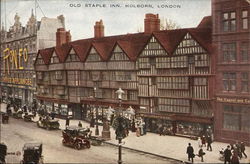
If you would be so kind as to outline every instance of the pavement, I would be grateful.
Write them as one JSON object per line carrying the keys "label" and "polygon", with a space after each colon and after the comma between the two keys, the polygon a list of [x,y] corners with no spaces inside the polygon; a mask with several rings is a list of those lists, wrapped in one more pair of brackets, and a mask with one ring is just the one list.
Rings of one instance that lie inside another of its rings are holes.
{"label": "pavement", "polygon": [[[198,141],[187,138],[174,136],[161,136],[158,134],[152,133],[148,133],[145,135],[137,137],[135,133],[130,132],[128,137],[122,140],[124,148],[127,148],[140,151],[141,152],[148,152],[152,154],[157,154],[158,156],[162,156],[167,158],[180,160],[186,162],[187,162],[187,157],[186,150],[188,143],[191,143],[194,149],[195,154],[198,154]],[[207,151],[205,147],[203,149],[206,154],[205,154],[204,158],[204,162],[201,162],[201,160],[198,156],[194,158],[194,163],[222,163],[224,162],[219,160],[220,155],[219,152],[223,147],[225,149],[229,143],[216,142],[212,142],[212,147],[213,151]],[[115,139],[115,131],[111,126],[110,130],[111,134],[111,140],[105,142],[109,144],[118,145],[118,140]],[[78,125],[79,121],[81,121],[83,127],[90,127],[88,122],[82,120],[70,120],[70,125]],[[240,161],[240,163],[250,163],[250,147],[246,147],[246,152],[248,159],[243,157]],[[66,121],[63,119],[58,119],[60,124],[60,129],[65,129],[65,125]],[[5,112],[5,104],[1,104],[1,111]],[[99,133],[101,138],[102,126],[98,126],[99,128]],[[92,135],[95,135],[95,128],[90,128],[92,131]],[[36,116],[33,121],[35,122],[39,119]]]}

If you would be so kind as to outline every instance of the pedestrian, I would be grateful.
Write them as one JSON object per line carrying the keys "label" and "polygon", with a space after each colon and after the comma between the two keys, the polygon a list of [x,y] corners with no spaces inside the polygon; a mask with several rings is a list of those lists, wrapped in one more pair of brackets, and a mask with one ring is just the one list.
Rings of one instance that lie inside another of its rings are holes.
{"label": "pedestrian", "polygon": [[228,162],[230,164],[231,160],[232,153],[231,152],[229,144],[224,152],[224,164],[226,164]]}
{"label": "pedestrian", "polygon": [[198,153],[198,155],[201,159],[201,162],[204,162],[203,155],[204,157],[205,153],[201,147]]}
{"label": "pedestrian", "polygon": [[133,118],[132,123],[131,130],[132,132],[136,132],[135,121]]}
{"label": "pedestrian", "polygon": [[206,137],[203,135],[201,138],[202,144],[202,148],[203,146],[203,144],[205,148],[206,146]]}
{"label": "pedestrian", "polygon": [[236,148],[238,155],[239,158],[241,159],[242,158],[241,145],[239,141],[237,141],[236,144]]}
{"label": "pedestrian", "polygon": [[239,160],[238,155],[236,151],[234,151],[232,156],[231,163],[232,164],[239,164]]}
{"label": "pedestrian", "polygon": [[245,146],[244,142],[241,142],[240,147],[242,153],[245,157],[246,159],[247,157],[247,156],[245,152]]}
{"label": "pedestrian", "polygon": [[207,150],[210,151],[208,150],[212,151],[212,145],[211,147],[212,141],[212,139],[210,135],[208,135],[207,140]]}
{"label": "pedestrian", "polygon": [[66,119],[66,127],[68,127],[70,122],[70,120],[68,116]]}
{"label": "pedestrian", "polygon": [[163,134],[164,126],[162,125],[160,125],[159,130],[159,135],[161,136]]}
{"label": "pedestrian", "polygon": [[202,142],[200,137],[198,137],[198,142],[197,140],[198,144],[198,148],[201,148],[202,146]]}
{"label": "pedestrian", "polygon": [[194,150],[192,146],[191,147],[191,143],[189,143],[187,149],[186,153],[188,154],[188,161],[190,161],[190,158],[193,164],[193,158],[195,157],[194,152]]}
{"label": "pedestrian", "polygon": [[81,121],[79,121],[78,126],[78,127],[82,127],[82,125]]}

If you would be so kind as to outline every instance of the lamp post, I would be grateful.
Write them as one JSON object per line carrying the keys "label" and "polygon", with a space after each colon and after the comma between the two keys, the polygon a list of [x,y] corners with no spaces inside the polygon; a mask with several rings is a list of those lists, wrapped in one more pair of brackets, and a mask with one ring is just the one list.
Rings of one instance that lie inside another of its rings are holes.
{"label": "lamp post", "polygon": [[95,87],[94,87],[94,94],[95,102],[96,116],[96,124],[95,135],[99,135],[98,121],[98,110],[96,102],[97,102],[96,92],[97,88]]}
{"label": "lamp post", "polygon": [[125,133],[121,131],[125,130],[123,128],[122,122],[123,124],[123,120],[120,114],[121,114],[121,108],[122,96],[124,93],[124,91],[120,88],[115,92],[118,94],[119,104],[119,111],[117,121],[118,119],[118,126],[116,130],[116,134],[118,139],[118,164],[122,164],[122,144],[121,146],[122,140],[122,133]]}

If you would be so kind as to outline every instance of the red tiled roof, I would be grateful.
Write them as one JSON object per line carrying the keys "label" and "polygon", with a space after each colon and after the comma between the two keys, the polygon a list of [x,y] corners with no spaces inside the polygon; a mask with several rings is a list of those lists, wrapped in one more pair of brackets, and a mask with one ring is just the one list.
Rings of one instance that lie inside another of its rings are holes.
{"label": "red tiled roof", "polygon": [[45,64],[49,64],[50,60],[50,58],[51,58],[54,51],[54,50],[53,46],[52,48],[48,48],[44,49],[38,51],[38,55],[37,58],[39,55],[40,54]]}
{"label": "red tiled roof", "polygon": [[168,54],[172,54],[175,50],[184,37],[186,35],[187,31],[186,29],[177,29],[175,30],[167,30],[156,32],[153,33],[153,34],[155,37],[160,43],[167,52]]}
{"label": "red tiled roof", "polygon": [[[135,33],[137,34],[132,34],[112,36],[99,38],[92,38],[74,41],[69,43],[64,44],[61,46],[56,47],[42,50],[38,50],[44,60],[45,64],[49,64],[49,61],[52,55],[54,48],[60,62],[64,62],[72,47],[83,63],[86,59],[92,45],[96,50],[100,56],[103,61],[109,60],[115,45],[118,44],[121,48],[127,55],[131,61],[135,61],[138,57],[141,52],[148,42],[152,35],[143,33]],[[163,31],[153,32],[153,35],[167,52],[169,54],[173,54],[175,50],[186,34],[189,32],[192,37],[205,49],[209,52],[211,52],[211,45],[212,39],[211,28],[186,28],[188,29],[165,30]]]}
{"label": "red tiled roof", "polygon": [[205,17],[204,17],[197,27],[198,28],[212,28],[212,17],[211,16],[207,16]]}
{"label": "red tiled roof", "polygon": [[55,51],[58,57],[60,62],[64,62],[66,59],[71,49],[71,45],[67,43],[60,46],[57,46],[55,47]]}
{"label": "red tiled roof", "polygon": [[87,57],[87,55],[89,51],[91,46],[91,42],[88,40],[83,40],[82,39],[81,44],[78,42],[72,42],[71,44],[73,49],[74,49],[80,60],[81,61],[85,61],[85,60]]}

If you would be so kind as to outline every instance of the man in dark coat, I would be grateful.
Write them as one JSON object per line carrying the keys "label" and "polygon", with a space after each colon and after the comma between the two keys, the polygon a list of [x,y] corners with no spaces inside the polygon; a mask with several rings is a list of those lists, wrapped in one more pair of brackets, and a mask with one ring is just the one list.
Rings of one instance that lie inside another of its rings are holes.
{"label": "man in dark coat", "polygon": [[194,154],[194,150],[192,146],[191,147],[191,143],[189,143],[187,149],[186,153],[188,154],[188,161],[190,161],[190,157],[192,162],[193,164],[193,159],[195,155]]}
{"label": "man in dark coat", "polygon": [[226,164],[228,162],[230,164],[231,160],[232,152],[231,154],[230,146],[228,145],[226,150],[224,152],[224,164]]}
{"label": "man in dark coat", "polygon": [[242,153],[245,157],[246,159],[247,157],[247,156],[245,152],[245,146],[244,142],[241,142],[240,147]]}
{"label": "man in dark coat", "polygon": [[70,120],[68,116],[66,119],[66,127],[70,126],[69,125]]}
{"label": "man in dark coat", "polygon": [[212,146],[211,148],[212,140],[212,139],[210,135],[207,137],[207,150],[213,151],[212,150]]}

